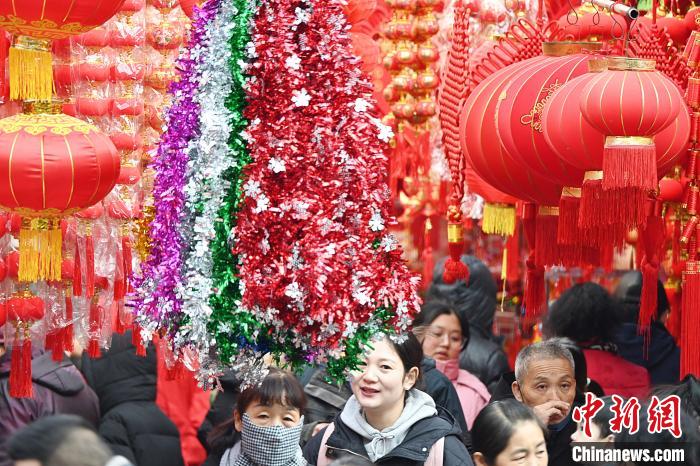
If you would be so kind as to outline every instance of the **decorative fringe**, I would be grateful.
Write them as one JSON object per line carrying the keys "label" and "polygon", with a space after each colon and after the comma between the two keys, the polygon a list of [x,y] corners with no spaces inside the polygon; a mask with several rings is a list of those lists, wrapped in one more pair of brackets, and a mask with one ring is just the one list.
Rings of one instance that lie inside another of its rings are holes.
{"label": "decorative fringe", "polygon": [[29,398],[33,397],[32,371],[32,343],[28,329],[25,330],[23,338],[20,338],[20,330],[18,329],[13,347],[11,358],[11,367],[9,381],[9,388],[10,396],[17,398]]}
{"label": "decorative fringe", "polygon": [[18,277],[19,282],[54,281],[61,281],[62,252],[62,232],[59,224],[56,220],[38,219],[24,219],[20,233],[20,255]]}
{"label": "decorative fringe", "polygon": [[680,375],[681,378],[688,374],[692,374],[696,376],[700,376],[700,333],[700,262],[696,261],[688,261],[686,264],[686,269],[683,274],[682,320],[680,346],[681,352]]}
{"label": "decorative fringe", "polygon": [[449,256],[445,263],[443,278],[443,282],[449,284],[453,283],[458,280],[462,280],[467,284],[469,281],[469,269],[461,260],[461,256],[464,249],[464,243],[462,227],[461,223],[448,223],[448,246]]}
{"label": "decorative fringe", "polygon": [[562,194],[559,204],[559,217],[557,233],[557,243],[567,245],[582,244],[581,230],[578,225],[580,202],[580,197],[570,196]]}
{"label": "decorative fringe", "polygon": [[65,293],[65,318],[67,323],[63,330],[63,346],[66,351],[72,352],[74,347],[74,325],[73,318],[74,320],[73,305],[72,298],[70,292],[70,288],[66,288]]}
{"label": "decorative fringe", "polygon": [[114,277],[113,296],[114,300],[117,301],[123,300],[126,294],[126,290],[123,255],[121,250],[117,249],[115,260],[116,261]]}
{"label": "decorative fringe", "polygon": [[134,322],[133,326],[132,335],[132,343],[136,348],[136,355],[143,357],[146,357],[146,347],[143,342],[141,335],[141,328],[138,323]]}
{"label": "decorative fringe", "polygon": [[93,298],[95,291],[95,285],[94,252],[94,242],[92,234],[88,234],[85,239],[86,241],[86,252],[85,256],[86,274],[86,296],[89,298]]}
{"label": "decorative fringe", "polygon": [[50,51],[20,48],[14,46],[9,49],[10,95],[10,100],[31,100],[50,101],[55,90],[52,67],[52,55]]}
{"label": "decorative fringe", "polygon": [[[601,242],[612,242],[616,244],[622,244],[625,239],[624,235],[630,230],[644,225],[646,220],[646,213],[645,204],[647,197],[646,191],[632,188],[624,189],[607,190],[603,189],[601,180],[585,180],[583,184],[578,224],[581,229],[586,230],[598,229],[597,234]],[[621,231],[625,233],[620,237],[609,237]]]}
{"label": "decorative fringe", "polygon": [[520,236],[519,231],[516,227],[514,234],[506,240],[507,262],[507,273],[506,280],[510,282],[516,282],[520,277]]}
{"label": "decorative fringe", "polygon": [[645,335],[645,348],[648,347],[650,335],[650,325],[657,313],[658,303],[659,254],[664,242],[665,226],[664,220],[661,216],[651,215],[647,221],[646,228],[640,231],[640,237],[638,242],[644,245],[644,255],[641,262],[642,284],[640,307],[638,324],[638,328],[641,333]]}
{"label": "decorative fringe", "polygon": [[526,274],[526,286],[523,299],[525,305],[527,322],[533,322],[545,311],[546,298],[545,294],[544,267],[536,265],[532,253],[526,262],[527,271]]}
{"label": "decorative fringe", "polygon": [[537,266],[558,265],[562,263],[563,258],[559,247],[557,243],[559,216],[554,214],[557,208],[541,207],[536,219],[535,250],[535,262]]}
{"label": "decorative fringe", "polygon": [[625,137],[626,138],[608,136],[604,147],[603,164],[603,190],[610,190],[624,188],[635,188],[647,191],[656,189],[658,185],[656,161],[656,149],[653,140],[649,138]]}
{"label": "decorative fringe", "polygon": [[82,296],[82,268],[79,242],[78,242],[76,238],[75,253],[74,265],[73,280],[73,295],[78,296]]}
{"label": "decorative fringe", "polygon": [[125,291],[126,293],[130,292],[130,283],[131,277],[133,270],[133,256],[132,252],[131,241],[128,234],[123,233],[122,238],[122,251],[124,267],[124,273]]}
{"label": "decorative fringe", "polygon": [[514,234],[516,219],[515,206],[504,204],[496,204],[486,203],[484,206],[482,224],[482,231],[487,234],[494,234],[504,236],[511,236]]}
{"label": "decorative fringe", "polygon": [[670,293],[669,300],[670,314],[666,326],[669,332],[674,338],[677,344],[680,342],[682,329],[682,302],[681,304],[682,296],[678,289],[674,287],[672,293]]}
{"label": "decorative fringe", "polygon": [[90,306],[89,317],[89,327],[90,337],[88,345],[88,357],[95,359],[101,357],[100,342],[99,342],[101,331],[102,310],[97,302],[92,302]]}

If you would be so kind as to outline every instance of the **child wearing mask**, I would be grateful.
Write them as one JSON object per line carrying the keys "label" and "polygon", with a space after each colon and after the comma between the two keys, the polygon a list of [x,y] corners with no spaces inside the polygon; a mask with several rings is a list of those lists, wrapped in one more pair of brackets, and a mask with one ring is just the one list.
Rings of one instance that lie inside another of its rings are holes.
{"label": "child wearing mask", "polygon": [[[299,443],[306,401],[303,389],[293,374],[272,368],[261,384],[247,388],[238,397],[232,419],[214,429],[210,436],[210,445],[216,446],[203,466],[306,466]],[[228,448],[215,448],[235,429],[232,442],[228,441]]]}
{"label": "child wearing mask", "polygon": [[348,456],[362,457],[378,465],[397,466],[421,466],[426,465],[469,466],[473,465],[466,448],[460,438],[460,430],[450,413],[437,409],[434,401],[429,395],[415,388],[420,379],[420,371],[423,354],[420,344],[414,335],[410,334],[401,340],[382,335],[372,341],[360,370],[353,374],[351,383],[353,394],[347,402],[340,415],[326,428],[309,441],[304,448],[304,456],[312,466],[327,466],[334,460]]}
{"label": "child wearing mask", "polygon": [[424,355],[435,360],[437,369],[450,379],[458,395],[465,419],[470,429],[481,409],[487,405],[491,397],[485,385],[474,375],[459,367],[459,356],[469,342],[469,325],[467,321],[460,319],[456,311],[443,301],[432,299],[425,302],[420,313],[416,317],[413,322],[414,330],[422,344]]}

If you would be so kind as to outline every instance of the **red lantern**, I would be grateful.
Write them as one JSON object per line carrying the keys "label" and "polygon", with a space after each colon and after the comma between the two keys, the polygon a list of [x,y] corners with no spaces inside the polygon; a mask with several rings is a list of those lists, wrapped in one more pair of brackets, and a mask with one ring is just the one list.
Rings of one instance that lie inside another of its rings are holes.
{"label": "red lantern", "polygon": [[38,280],[59,281],[61,274],[61,243],[60,216],[69,215],[100,201],[114,186],[119,175],[119,159],[115,146],[97,128],[83,121],[59,113],[60,105],[25,105],[25,109],[29,112],[0,120],[0,177],[8,182],[0,184],[0,207],[19,213],[24,217],[20,238],[20,258],[19,281],[34,281]]}
{"label": "red lantern", "polygon": [[26,99],[51,100],[53,92],[50,40],[62,39],[89,31],[99,26],[116,14],[124,0],[109,0],[98,2],[87,0],[23,0],[0,2],[0,27],[15,36],[10,53],[10,89],[11,99]]}
{"label": "red lantern", "polygon": [[547,144],[542,127],[542,112],[546,104],[558,89],[571,79],[586,73],[589,69],[587,64],[595,55],[578,53],[585,47],[598,50],[601,44],[565,43],[544,43],[545,55],[552,57],[535,68],[523,68],[517,73],[511,76],[510,83],[504,89],[496,109],[497,131],[505,149],[511,157],[515,158],[542,177],[546,177],[563,186],[579,186],[583,178],[583,172],[565,161],[557,157],[556,152]]}
{"label": "red lantern", "polygon": [[554,205],[558,202],[560,187],[551,181],[538,175],[519,160],[510,156],[501,143],[496,126],[496,111],[499,97],[514,75],[524,69],[534,70],[551,59],[547,57],[536,57],[503,68],[487,78],[474,89],[466,100],[460,116],[460,134],[461,146],[469,163],[480,177],[491,186],[505,193],[524,200],[550,205]]}
{"label": "red lantern", "polygon": [[606,135],[603,164],[603,188],[607,190],[621,188],[655,189],[657,184],[656,167],[656,154],[653,137],[676,119],[682,106],[683,98],[677,86],[669,79],[655,69],[656,61],[621,57],[607,58],[608,69],[600,72],[582,88],[579,103],[583,117],[594,127]]}

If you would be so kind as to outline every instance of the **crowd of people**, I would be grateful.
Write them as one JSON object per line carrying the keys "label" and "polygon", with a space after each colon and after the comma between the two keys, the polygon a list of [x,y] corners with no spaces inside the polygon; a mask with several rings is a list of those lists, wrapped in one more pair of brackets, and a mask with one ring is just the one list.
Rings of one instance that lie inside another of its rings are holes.
{"label": "crowd of people", "polygon": [[[700,465],[700,382],[691,375],[679,381],[679,350],[664,325],[669,305],[659,282],[658,309],[647,340],[636,331],[642,278],[636,271],[623,276],[613,296],[596,283],[576,284],[553,303],[543,321],[543,340],[522,348],[511,371],[499,338],[492,333],[497,288],[489,269],[474,257],[462,258],[470,271],[469,282],[443,283],[440,263],[410,335],[379,335],[369,344],[363,364],[343,383],[330,382],[323,367],[310,367],[300,375],[272,367],[262,383],[244,388],[233,372],[220,379],[224,390],[216,395],[196,437],[208,454],[203,466],[408,465],[444,466],[579,465],[572,454],[575,444],[679,446],[685,450],[683,464]],[[183,458],[179,430],[156,403],[158,359],[152,346],[144,357],[137,356],[129,334],[114,336],[110,347],[101,358],[76,357],[57,363],[38,350],[33,361],[34,399],[10,399],[7,387],[8,353],[0,347],[0,466],[190,466],[196,464]],[[678,433],[670,429],[649,429],[654,403],[676,395],[680,401],[677,414]],[[612,427],[616,407],[627,400],[637,402],[638,429]],[[593,397],[598,404],[596,416],[581,416]]]}

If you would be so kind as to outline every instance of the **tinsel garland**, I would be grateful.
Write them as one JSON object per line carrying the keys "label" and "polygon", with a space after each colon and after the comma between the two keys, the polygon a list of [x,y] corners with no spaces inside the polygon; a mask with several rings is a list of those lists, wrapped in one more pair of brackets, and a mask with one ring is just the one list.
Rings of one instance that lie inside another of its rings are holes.
{"label": "tinsel garland", "polygon": [[228,44],[234,24],[233,19],[238,12],[232,1],[225,0],[220,3],[218,15],[209,25],[199,67],[201,81],[195,99],[201,109],[200,120],[200,134],[190,143],[187,182],[185,186],[186,202],[181,230],[183,238],[188,247],[185,251],[182,267],[182,281],[179,292],[182,302],[182,324],[173,342],[176,347],[191,346],[198,351],[200,362],[206,363],[209,354],[210,339],[207,326],[212,312],[209,301],[214,285],[212,278],[213,262],[211,243],[216,237],[215,226],[222,221],[219,211],[226,194],[231,188],[231,182],[223,175],[236,164],[236,160],[229,151],[228,140],[231,133],[231,123],[233,116],[224,103],[232,88],[232,76],[229,67],[231,50]]}
{"label": "tinsel garland", "polygon": [[149,236],[155,239],[148,258],[134,278],[134,303],[138,321],[146,337],[158,330],[165,330],[168,334],[176,331],[180,318],[181,300],[177,293],[182,283],[181,271],[184,243],[180,230],[185,202],[185,190],[188,158],[187,151],[190,143],[198,133],[200,109],[195,99],[196,90],[202,77],[199,70],[204,54],[203,48],[208,25],[216,16],[220,0],[208,0],[195,12],[189,43],[189,53],[178,60],[179,80],[171,84],[170,91],[174,100],[166,115],[167,130],[163,134],[152,166],[156,174],[153,187],[154,205],[154,215],[149,227]]}
{"label": "tinsel garland", "polygon": [[273,345],[286,347],[285,360],[293,364],[305,360],[329,363],[329,370],[335,377],[358,364],[361,349],[376,331],[401,332],[407,329],[414,312],[418,310],[417,278],[408,271],[396,241],[387,231],[390,194],[383,175],[387,172],[386,144],[392,133],[375,115],[370,81],[361,73],[357,57],[353,57],[341,0],[314,2],[291,0],[269,0],[260,5],[253,32],[256,60],[250,70],[246,116],[251,123],[246,133],[252,161],[246,169],[243,200],[234,232],[234,253],[240,257],[241,307],[269,329],[266,336]]}

